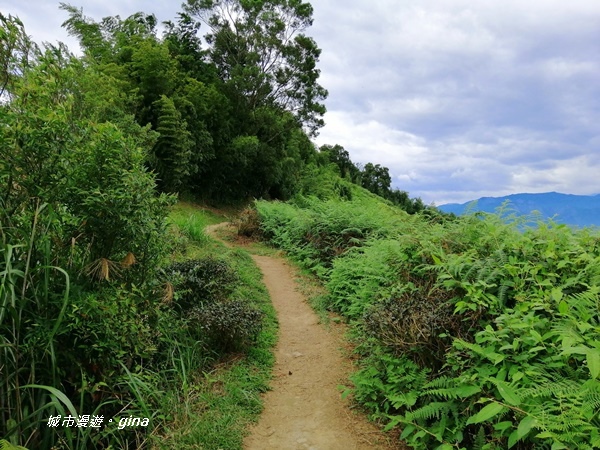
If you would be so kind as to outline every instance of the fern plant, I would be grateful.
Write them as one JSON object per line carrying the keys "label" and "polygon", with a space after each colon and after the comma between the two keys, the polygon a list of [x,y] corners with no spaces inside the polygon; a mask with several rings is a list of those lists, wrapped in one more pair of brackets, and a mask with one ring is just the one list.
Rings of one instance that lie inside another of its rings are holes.
{"label": "fern plant", "polygon": [[415,449],[523,449],[600,448],[599,438],[600,316],[600,236],[591,230],[574,231],[550,221],[542,223],[533,217],[517,218],[506,207],[497,214],[477,214],[444,223],[433,223],[423,217],[394,214],[382,205],[366,204],[355,194],[350,201],[341,202],[304,199],[296,205],[257,203],[257,209],[266,237],[321,275],[329,287],[328,306],[344,315],[354,327],[363,361],[361,370],[353,376],[356,400],[367,406],[377,418],[388,421],[388,428],[402,427],[402,438]]}

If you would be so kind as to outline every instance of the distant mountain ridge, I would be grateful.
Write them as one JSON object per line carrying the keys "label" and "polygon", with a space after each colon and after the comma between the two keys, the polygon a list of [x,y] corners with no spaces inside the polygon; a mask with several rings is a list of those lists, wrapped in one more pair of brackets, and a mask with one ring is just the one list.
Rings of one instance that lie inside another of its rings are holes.
{"label": "distant mountain ridge", "polygon": [[468,211],[473,212],[480,211],[492,213],[506,201],[510,202],[509,208],[519,215],[527,215],[534,211],[539,211],[544,219],[553,218],[556,222],[579,227],[594,226],[600,226],[600,195],[576,195],[551,192],[534,194],[522,193],[499,197],[483,197],[477,200],[460,204],[456,203],[445,204],[438,207],[442,211],[461,215]]}

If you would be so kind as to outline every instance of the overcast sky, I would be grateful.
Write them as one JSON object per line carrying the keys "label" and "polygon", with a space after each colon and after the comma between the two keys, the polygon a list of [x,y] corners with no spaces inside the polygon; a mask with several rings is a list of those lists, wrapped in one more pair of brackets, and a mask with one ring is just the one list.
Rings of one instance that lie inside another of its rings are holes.
{"label": "overcast sky", "polygon": [[[326,124],[317,140],[318,144],[341,144],[356,163],[374,162],[389,167],[394,186],[421,198],[427,203],[462,202],[484,196],[499,196],[521,192],[560,192],[578,194],[600,194],[600,0],[356,0],[313,0],[315,25],[308,31],[322,50],[320,83],[328,90]],[[59,25],[67,18],[56,2],[45,0],[0,0],[0,12],[20,16],[29,34],[37,41],[63,41],[76,50],[76,44]],[[137,0],[81,0],[70,4],[84,8],[84,14],[97,20],[110,15],[128,16],[138,11],[156,14],[159,21],[174,19],[181,3]]]}

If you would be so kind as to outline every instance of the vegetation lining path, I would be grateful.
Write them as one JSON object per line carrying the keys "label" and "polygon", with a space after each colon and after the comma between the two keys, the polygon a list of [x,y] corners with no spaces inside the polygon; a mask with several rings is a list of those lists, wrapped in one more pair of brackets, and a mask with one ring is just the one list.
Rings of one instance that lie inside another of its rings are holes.
{"label": "vegetation lining path", "polygon": [[[337,386],[346,383],[352,364],[342,356],[340,348],[344,346],[343,337],[338,333],[324,329],[303,295],[298,291],[292,268],[281,258],[253,255],[254,260],[264,274],[264,280],[277,313],[280,328],[278,342],[275,351],[276,360],[272,390],[265,395],[263,413],[259,422],[252,430],[245,442],[245,448],[249,450],[282,449],[290,450],[303,449],[324,450],[345,449],[386,449],[385,436],[362,416],[351,411],[347,402],[342,399]],[[214,231],[214,226],[207,231]]]}

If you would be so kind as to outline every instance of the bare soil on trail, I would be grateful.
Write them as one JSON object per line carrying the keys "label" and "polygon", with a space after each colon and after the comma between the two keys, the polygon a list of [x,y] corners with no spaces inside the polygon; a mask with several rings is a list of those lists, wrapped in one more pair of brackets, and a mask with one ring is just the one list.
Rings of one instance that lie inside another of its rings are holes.
{"label": "bare soil on trail", "polygon": [[[287,450],[359,450],[400,448],[389,443],[391,437],[382,433],[376,425],[368,422],[364,415],[350,409],[350,401],[342,399],[338,385],[348,385],[348,376],[352,371],[352,363],[342,352],[348,345],[343,336],[342,325],[332,324],[326,328],[312,309],[303,294],[299,292],[294,270],[280,257],[251,255],[263,274],[264,280],[276,311],[279,323],[278,343],[275,350],[276,361],[271,389],[264,397],[264,410],[259,421],[251,430],[243,445],[246,450],[264,450],[268,449]],[[219,225],[209,227],[208,232],[214,236]]]}

